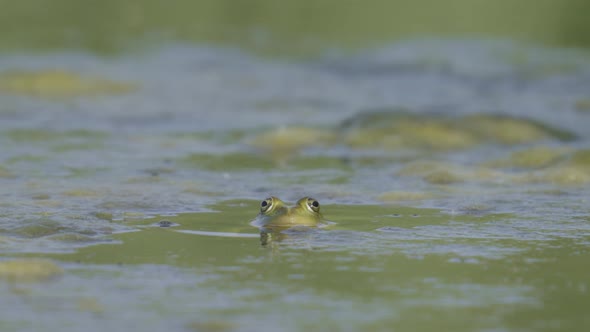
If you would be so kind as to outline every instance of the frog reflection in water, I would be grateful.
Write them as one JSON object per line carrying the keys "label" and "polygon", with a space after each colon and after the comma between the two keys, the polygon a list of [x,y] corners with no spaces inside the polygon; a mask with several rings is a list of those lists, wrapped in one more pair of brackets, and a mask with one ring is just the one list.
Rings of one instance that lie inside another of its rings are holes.
{"label": "frog reflection in water", "polygon": [[276,197],[270,197],[261,202],[260,208],[260,212],[256,219],[251,224],[261,228],[261,244],[266,245],[272,233],[276,237],[280,235],[280,231],[295,226],[318,226],[322,220],[322,216],[320,212],[320,206],[318,201],[310,197],[304,197],[298,200],[296,204],[291,207],[287,206],[285,202]]}

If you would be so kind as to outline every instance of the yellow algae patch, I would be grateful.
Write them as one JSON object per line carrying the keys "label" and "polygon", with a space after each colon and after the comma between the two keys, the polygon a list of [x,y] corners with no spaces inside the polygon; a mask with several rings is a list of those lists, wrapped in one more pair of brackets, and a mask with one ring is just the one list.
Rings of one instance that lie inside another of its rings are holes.
{"label": "yellow algae patch", "polygon": [[415,161],[407,164],[395,174],[405,176],[424,176],[429,174],[435,171],[444,170],[452,170],[458,168],[459,166],[444,162],[432,161]]}
{"label": "yellow algae patch", "polygon": [[353,130],[348,133],[345,139],[346,143],[355,148],[363,148],[368,147],[395,150],[412,148],[438,150],[448,150],[468,148],[477,143],[473,134],[466,132],[457,130],[444,123],[439,123],[432,121],[419,121],[425,119],[404,119],[397,122],[390,127],[386,128],[358,128]]}
{"label": "yellow algae patch", "polygon": [[71,189],[73,190],[68,190],[63,192],[62,194],[66,196],[73,197],[94,197],[98,195],[97,191],[92,190],[82,189]]}
{"label": "yellow algae patch", "polygon": [[48,98],[67,98],[83,96],[108,95],[126,94],[137,89],[137,85],[129,82],[119,82],[101,78],[90,77],[86,77],[73,72],[62,70],[42,70],[38,71],[11,71],[0,74],[0,92],[12,94],[16,94]]}
{"label": "yellow algae patch", "polygon": [[508,145],[513,145],[533,142],[543,139],[554,137],[562,139],[569,139],[572,135],[568,133],[549,128],[540,124],[530,120],[504,116],[485,114],[478,114],[465,117],[459,120],[461,127],[472,132],[482,139]]}
{"label": "yellow algae patch", "polygon": [[433,194],[420,192],[413,192],[396,191],[392,192],[386,192],[379,195],[377,199],[385,203],[389,203],[401,201],[415,201],[429,199],[433,198],[434,196]]}
{"label": "yellow algae patch", "polygon": [[570,149],[560,148],[536,147],[529,149],[515,152],[506,159],[497,160],[486,163],[486,165],[494,167],[508,167],[531,168],[540,168],[548,166],[561,160],[565,157],[566,153],[570,151]]}
{"label": "yellow algae patch", "polygon": [[584,167],[589,170],[590,170],[590,150],[586,149],[588,150],[580,150],[575,152],[569,161],[569,164],[573,166],[580,167]]}
{"label": "yellow algae patch", "polygon": [[480,167],[474,168],[470,168],[465,166],[452,164],[444,162],[428,161],[419,161],[415,162],[412,162],[406,165],[397,172],[396,175],[401,176],[417,176],[421,177],[426,181],[433,184],[450,184],[465,181],[489,181],[496,180],[502,177],[502,173],[485,168]]}
{"label": "yellow algae patch", "polygon": [[580,150],[570,155],[569,159],[557,165],[545,169],[541,172],[528,173],[522,176],[514,178],[517,181],[527,183],[550,183],[563,186],[581,185],[590,183],[590,150]]}
{"label": "yellow algae patch", "polygon": [[281,127],[263,133],[255,137],[248,142],[250,145],[255,147],[274,156],[287,156],[293,154],[306,147],[325,146],[334,142],[336,137],[334,133],[325,129],[319,129],[300,127]]}
{"label": "yellow algae patch", "polygon": [[[466,171],[459,166],[441,162],[434,162],[421,161],[410,163],[398,171],[395,175],[408,176],[420,176],[426,181],[433,184],[449,184],[459,182],[461,182],[465,176]],[[458,172],[462,173],[463,177],[459,175]]]}
{"label": "yellow algae patch", "polygon": [[424,180],[432,184],[450,184],[464,181],[464,178],[452,172],[445,170],[437,170],[439,171],[434,171],[424,176]]}
{"label": "yellow algae patch", "polygon": [[36,206],[51,207],[59,207],[63,206],[63,202],[62,201],[46,199],[47,200],[35,200],[34,203]]}
{"label": "yellow algae patch", "polygon": [[550,127],[536,121],[501,115],[487,114],[480,114],[457,117],[434,113],[428,114],[418,114],[400,110],[364,112],[344,121],[340,127],[343,142],[354,148],[376,148],[392,150],[407,149],[418,149],[440,151],[454,150],[470,148],[477,145],[490,143],[512,145],[527,143],[549,138],[556,138],[560,140],[565,140],[575,138],[573,134]]}
{"label": "yellow algae patch", "polygon": [[73,233],[61,233],[63,234],[59,234],[53,235],[49,237],[51,240],[58,241],[66,243],[87,243],[95,241],[93,237],[81,234]]}
{"label": "yellow algae patch", "polygon": [[97,218],[102,220],[111,221],[113,220],[113,214],[109,212],[95,212],[93,215]]}
{"label": "yellow algae patch", "polygon": [[104,308],[96,298],[92,297],[84,297],[86,298],[82,298],[78,299],[77,303],[77,307],[79,311],[88,312],[99,314],[104,312]]}
{"label": "yellow algae patch", "polygon": [[579,167],[567,166],[562,166],[560,167],[552,168],[542,173],[536,174],[529,174],[517,180],[521,182],[534,183],[551,183],[557,185],[568,186],[583,185],[590,182],[590,173],[589,171]]}
{"label": "yellow algae patch", "polygon": [[196,322],[192,322],[187,325],[188,329],[201,332],[201,331],[206,332],[222,332],[234,330],[237,327],[233,323],[219,320],[208,320],[210,321]]}
{"label": "yellow algae patch", "polygon": [[17,259],[19,260],[4,261],[0,261],[0,278],[12,282],[38,282],[45,281],[63,274],[63,269],[54,263],[48,260],[36,259]]}

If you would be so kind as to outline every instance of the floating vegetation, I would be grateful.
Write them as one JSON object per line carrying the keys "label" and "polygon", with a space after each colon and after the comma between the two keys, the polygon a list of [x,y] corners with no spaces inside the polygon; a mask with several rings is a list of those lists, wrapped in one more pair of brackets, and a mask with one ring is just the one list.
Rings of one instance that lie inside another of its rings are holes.
{"label": "floating vegetation", "polygon": [[181,165],[215,171],[226,171],[253,170],[264,170],[273,168],[275,163],[255,153],[233,153],[216,155],[214,154],[196,153],[198,154],[191,154],[181,159],[180,160]]}
{"label": "floating vegetation", "polygon": [[268,130],[256,136],[250,140],[250,144],[255,147],[273,154],[288,154],[306,147],[319,147],[333,144],[336,138],[335,134],[328,129],[321,129],[302,127],[279,127],[279,128]]}
{"label": "floating vegetation", "polygon": [[546,167],[557,163],[564,160],[570,150],[563,148],[537,147],[532,148],[519,151],[512,153],[508,158],[496,160],[485,163],[485,165],[495,167],[503,167],[524,168],[533,169]]}
{"label": "floating vegetation", "polygon": [[380,148],[388,150],[421,149],[440,151],[465,149],[484,144],[492,144],[515,145],[534,142],[545,139],[570,140],[575,136],[568,132],[552,128],[536,121],[503,115],[487,114],[468,115],[461,117],[432,113],[420,114],[401,109],[387,110],[364,112],[346,120],[341,125],[344,142],[355,148]]}
{"label": "floating vegetation", "polygon": [[14,259],[16,260],[0,261],[0,278],[12,282],[40,282],[45,281],[63,274],[63,269],[51,261],[40,259]]}
{"label": "floating vegetation", "polygon": [[38,71],[11,71],[0,73],[0,93],[14,94],[53,99],[61,99],[86,96],[110,95],[127,94],[137,89],[137,84],[126,82],[119,82],[102,78],[86,77],[74,72],[62,70],[40,70]]}
{"label": "floating vegetation", "polygon": [[435,195],[431,193],[421,192],[415,192],[395,191],[390,192],[386,192],[381,194],[377,196],[377,199],[385,203],[391,203],[409,201],[418,201],[423,200],[430,199],[435,197]]}

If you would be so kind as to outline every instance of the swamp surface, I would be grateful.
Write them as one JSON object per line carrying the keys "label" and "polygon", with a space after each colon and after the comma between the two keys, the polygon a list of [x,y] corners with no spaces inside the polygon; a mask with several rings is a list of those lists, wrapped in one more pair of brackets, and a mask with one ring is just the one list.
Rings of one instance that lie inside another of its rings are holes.
{"label": "swamp surface", "polygon": [[[329,53],[309,59],[270,58],[227,47],[175,44],[138,54],[133,52],[107,57],[84,52],[2,53],[0,59],[0,331],[243,331],[312,330],[353,331],[587,331],[590,326],[590,93],[590,56],[583,51],[529,46],[503,41],[450,40],[410,40],[354,53]],[[262,246],[258,229],[249,224],[258,214],[260,201],[272,194],[290,202],[307,195],[318,199],[327,227],[292,229],[273,236]]]}

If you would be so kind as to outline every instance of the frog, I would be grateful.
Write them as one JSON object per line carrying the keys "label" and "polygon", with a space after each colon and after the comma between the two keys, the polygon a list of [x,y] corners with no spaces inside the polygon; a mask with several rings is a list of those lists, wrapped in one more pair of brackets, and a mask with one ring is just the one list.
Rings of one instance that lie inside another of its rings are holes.
{"label": "frog", "polygon": [[263,200],[260,204],[260,212],[257,217],[253,220],[252,225],[265,228],[284,228],[296,226],[305,226],[314,227],[319,225],[324,217],[320,212],[320,204],[316,199],[307,196],[298,200],[295,205],[290,207],[283,201],[275,196],[271,196]]}

